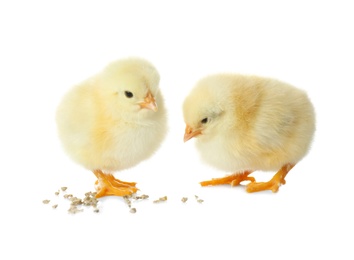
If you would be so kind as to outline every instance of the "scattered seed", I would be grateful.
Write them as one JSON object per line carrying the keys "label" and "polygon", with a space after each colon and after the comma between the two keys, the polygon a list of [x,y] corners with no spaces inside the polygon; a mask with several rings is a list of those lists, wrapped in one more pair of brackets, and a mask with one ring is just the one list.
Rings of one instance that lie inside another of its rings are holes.
{"label": "scattered seed", "polygon": [[[83,199],[76,197],[71,194],[63,194],[63,197],[69,201],[70,203],[70,207],[68,210],[69,213],[74,214],[84,211],[83,206],[90,207],[92,207],[94,212],[97,213],[99,212],[99,209],[97,208],[99,200],[96,197],[97,193],[95,192],[90,191],[85,193],[85,197]],[[61,187],[54,193],[57,197],[59,195],[61,191],[66,191],[68,187]],[[53,204],[51,208],[56,209],[58,206],[58,204]],[[45,204],[49,204],[50,200],[43,200],[44,205]]]}
{"label": "scattered seed", "polygon": [[138,200],[144,200],[149,198],[149,196],[144,194],[140,196],[136,196],[135,199]]}
{"label": "scattered seed", "polygon": [[85,197],[94,198],[96,198],[97,192],[90,192],[92,191],[85,193]]}
{"label": "scattered seed", "polygon": [[[84,207],[93,207],[93,212],[98,213],[101,211],[97,208],[99,200],[96,198],[97,192],[88,191],[84,194],[85,196],[84,198],[80,198],[75,196],[71,194],[63,194],[63,197],[70,202],[70,206],[67,212],[71,214],[76,214],[84,211]],[[144,194],[140,195],[134,193],[127,196],[123,196],[124,201],[128,205],[130,213],[136,213],[137,209],[134,207],[132,207],[132,203],[139,200],[144,200],[149,199],[149,195]],[[168,200],[168,196],[163,196],[152,202],[159,203],[164,202]],[[63,190],[63,192],[67,191],[67,187],[62,187],[54,193],[57,197]],[[188,197],[184,197],[180,200],[184,203],[188,202]],[[196,195],[195,196],[196,200],[200,203],[204,202]],[[49,204],[51,200],[43,200],[43,204]],[[58,207],[58,204],[53,204],[51,208],[55,209]]]}
{"label": "scattered seed", "polygon": [[123,196],[123,198],[125,202],[128,206],[130,209],[131,207],[131,202],[132,204],[131,199],[130,201],[131,196]]}
{"label": "scattered seed", "polygon": [[67,199],[69,199],[73,198],[73,195],[71,194],[64,194],[64,196],[63,197]]}
{"label": "scattered seed", "polygon": [[73,205],[69,208],[68,212],[72,214],[77,214],[75,213],[83,212],[83,209],[76,208],[78,207]]}
{"label": "scattered seed", "polygon": [[161,197],[157,200],[154,200],[153,203],[158,203],[162,202],[167,201],[167,196],[163,196],[165,197]]}
{"label": "scattered seed", "polygon": [[199,198],[199,196],[195,195],[195,198],[198,203],[203,203],[204,201],[204,200]]}
{"label": "scattered seed", "polygon": [[96,198],[86,198],[83,200],[83,204],[86,206],[88,206],[97,207],[98,201]]}
{"label": "scattered seed", "polygon": [[72,197],[74,198],[71,198],[71,205],[77,206],[78,205],[82,205],[83,204],[82,200],[76,197]]}

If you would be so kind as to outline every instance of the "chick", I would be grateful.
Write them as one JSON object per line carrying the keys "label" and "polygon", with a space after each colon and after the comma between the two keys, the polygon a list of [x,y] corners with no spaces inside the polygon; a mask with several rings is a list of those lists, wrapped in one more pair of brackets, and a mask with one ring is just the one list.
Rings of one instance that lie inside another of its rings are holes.
{"label": "chick", "polygon": [[111,173],[129,168],[148,158],[158,149],[166,134],[167,128],[167,119],[163,99],[159,87],[159,75],[154,66],[147,61],[139,58],[128,58],[110,63],[103,71],[72,88],[63,98],[57,109],[56,119],[59,136],[65,150],[72,159],[94,173],[98,179],[96,182],[97,198],[109,195],[124,196],[134,193],[138,190],[135,182],[124,182],[115,178]]}
{"label": "chick", "polygon": [[[227,74],[217,74],[208,76],[200,80],[185,100],[183,106],[184,118],[186,125],[184,138],[185,142],[196,136],[196,145],[203,159],[209,164],[222,170],[235,173],[224,178],[219,178],[201,182],[202,186],[225,184],[238,185],[243,181],[251,181],[246,187],[247,192],[255,192],[265,190],[278,191],[280,185],[285,183],[285,175],[307,154],[311,144],[315,130],[315,115],[313,106],[305,92],[286,83],[273,79],[249,75]],[[256,182],[254,178],[248,175],[257,170],[262,171],[277,171],[273,178],[267,182]]]}

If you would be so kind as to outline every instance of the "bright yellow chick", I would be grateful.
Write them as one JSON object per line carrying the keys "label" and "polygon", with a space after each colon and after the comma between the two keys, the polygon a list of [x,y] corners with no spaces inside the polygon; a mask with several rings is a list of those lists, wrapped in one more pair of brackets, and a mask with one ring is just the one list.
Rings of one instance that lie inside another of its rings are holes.
{"label": "bright yellow chick", "polygon": [[[202,157],[207,163],[220,169],[235,173],[227,177],[201,182],[202,186],[225,184],[238,185],[243,181],[250,181],[246,188],[247,192],[255,192],[265,190],[271,190],[277,192],[281,184],[285,184],[285,177],[292,167],[302,159],[307,153],[312,141],[315,129],[315,118],[314,109],[306,93],[288,84],[274,79],[243,75],[231,74],[219,74],[206,77],[199,81],[184,102],[183,109],[186,126],[184,138],[185,142],[192,138],[197,136],[196,145]],[[269,182],[256,182],[254,178],[248,175],[257,170],[264,171],[278,171]]]}
{"label": "bright yellow chick", "polygon": [[109,195],[124,196],[134,193],[138,190],[135,183],[121,181],[113,177],[113,172],[129,168],[150,157],[158,148],[166,135],[167,125],[167,119],[162,96],[159,87],[159,75],[154,66],[147,61],[139,58],[129,58],[114,62],[106,67],[102,72],[74,87],[64,96],[58,108],[56,116],[59,136],[65,150],[72,159],[92,171],[99,178],[96,182],[97,198]]}

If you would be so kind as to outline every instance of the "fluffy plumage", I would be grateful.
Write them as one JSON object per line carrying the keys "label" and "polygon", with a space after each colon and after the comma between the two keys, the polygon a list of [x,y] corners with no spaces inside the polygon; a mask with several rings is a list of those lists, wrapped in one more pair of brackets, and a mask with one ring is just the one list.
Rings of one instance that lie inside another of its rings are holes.
{"label": "fluffy plumage", "polygon": [[[211,165],[226,171],[235,172],[233,176],[200,183],[204,186],[229,183],[237,186],[243,179],[252,181],[247,188],[248,192],[270,189],[277,192],[279,185],[285,183],[285,176],[289,170],[307,154],[315,131],[315,118],[314,109],[305,92],[286,83],[273,79],[254,76],[231,74],[219,74],[206,77],[198,82],[183,104],[184,118],[186,125],[185,142],[193,137],[197,137],[196,145],[203,159]],[[251,172],[258,170],[267,171],[280,170],[269,183],[255,183],[253,177],[247,177]]]}
{"label": "fluffy plumage", "polygon": [[[124,183],[117,180],[117,187],[120,191],[113,192],[104,185],[107,175],[113,172],[133,167],[143,160],[148,159],[158,148],[165,137],[167,126],[166,113],[162,96],[159,87],[159,74],[153,65],[147,61],[139,58],[128,58],[111,63],[101,72],[71,89],[64,97],[58,108],[56,116],[59,136],[65,150],[72,159],[95,173],[98,178],[99,193],[98,197],[106,195],[126,195],[136,192],[135,183]],[[129,184],[133,187],[124,187]]]}

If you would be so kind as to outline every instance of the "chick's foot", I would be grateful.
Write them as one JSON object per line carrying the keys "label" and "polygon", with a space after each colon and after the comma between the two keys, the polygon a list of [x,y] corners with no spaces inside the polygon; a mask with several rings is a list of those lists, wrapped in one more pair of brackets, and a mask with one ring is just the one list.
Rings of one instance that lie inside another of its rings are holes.
{"label": "chick's foot", "polygon": [[238,173],[222,178],[217,178],[207,181],[200,182],[201,186],[213,186],[217,185],[230,184],[231,186],[235,186],[239,185],[242,181],[249,181],[253,182],[256,180],[252,177],[247,176],[253,172],[251,171],[246,171],[242,173]]}
{"label": "chick's foot", "polygon": [[290,170],[296,165],[292,164],[286,164],[276,173],[270,181],[266,182],[253,182],[248,184],[246,188],[246,191],[250,193],[255,192],[266,190],[270,190],[273,192],[277,192],[280,186],[286,184],[285,177]]}
{"label": "chick's foot", "polygon": [[125,196],[130,195],[137,192],[139,190],[134,186],[136,186],[136,182],[124,182],[117,179],[111,174],[106,174],[99,170],[95,170],[94,173],[98,179],[95,183],[95,187],[97,191],[96,199],[105,196]]}

